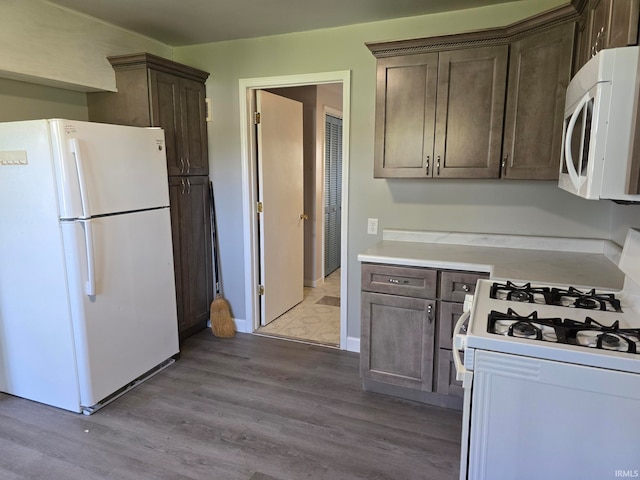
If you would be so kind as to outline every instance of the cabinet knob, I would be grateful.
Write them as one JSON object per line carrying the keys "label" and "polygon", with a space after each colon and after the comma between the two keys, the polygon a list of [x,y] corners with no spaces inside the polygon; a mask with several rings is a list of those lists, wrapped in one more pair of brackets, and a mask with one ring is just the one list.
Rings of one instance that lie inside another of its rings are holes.
{"label": "cabinet knob", "polygon": [[303,213],[302,215],[301,213],[299,218],[302,220],[307,220],[309,218],[308,215]]}
{"label": "cabinet knob", "polygon": [[470,287],[466,284],[463,284],[462,287],[461,287],[464,292],[468,292],[470,291]]}

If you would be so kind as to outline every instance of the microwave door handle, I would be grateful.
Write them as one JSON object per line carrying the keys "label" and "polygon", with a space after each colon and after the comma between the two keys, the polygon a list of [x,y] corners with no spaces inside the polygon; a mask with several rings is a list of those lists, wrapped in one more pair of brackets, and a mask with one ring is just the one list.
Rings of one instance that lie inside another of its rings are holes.
{"label": "microwave door handle", "polygon": [[578,173],[575,168],[571,150],[571,144],[576,122],[581,109],[585,106],[590,99],[588,92],[580,101],[571,116],[567,127],[567,131],[564,148],[565,150],[565,162],[569,176],[573,185],[576,190],[580,187],[580,181]]}
{"label": "microwave door handle", "polygon": [[472,379],[472,372],[466,369],[461,360],[459,353],[464,351],[466,344],[466,335],[460,334],[462,326],[469,317],[471,312],[467,311],[460,316],[455,325],[453,333],[453,356],[456,373],[456,379],[463,382],[463,388],[467,388],[470,386]]}

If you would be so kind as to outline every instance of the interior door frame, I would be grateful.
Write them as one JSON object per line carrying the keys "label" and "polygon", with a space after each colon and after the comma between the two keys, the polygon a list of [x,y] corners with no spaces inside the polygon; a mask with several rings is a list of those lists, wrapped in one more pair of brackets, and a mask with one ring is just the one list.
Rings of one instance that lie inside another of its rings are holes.
{"label": "interior door frame", "polygon": [[258,293],[259,275],[259,241],[256,223],[257,215],[257,165],[254,148],[256,140],[253,125],[253,111],[255,99],[255,90],[262,89],[324,84],[329,83],[342,83],[342,106],[343,129],[342,152],[342,203],[341,226],[340,333],[340,349],[347,349],[347,285],[348,273],[347,266],[348,238],[347,234],[348,216],[348,199],[350,92],[350,70],[340,71],[244,79],[239,79],[239,94],[243,211],[245,294],[245,306],[248,318],[245,323],[246,333],[252,333],[260,326]]}

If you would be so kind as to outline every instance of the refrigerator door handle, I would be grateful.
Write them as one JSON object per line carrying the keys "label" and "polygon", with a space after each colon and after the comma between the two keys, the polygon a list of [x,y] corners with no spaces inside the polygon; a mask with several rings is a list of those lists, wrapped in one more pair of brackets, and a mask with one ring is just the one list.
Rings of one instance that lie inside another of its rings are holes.
{"label": "refrigerator door handle", "polygon": [[82,224],[84,233],[87,264],[87,280],[85,288],[85,292],[87,296],[95,296],[95,271],[94,254],[93,243],[92,220],[79,220]]}
{"label": "refrigerator door handle", "polygon": [[84,171],[83,161],[82,160],[80,144],[77,138],[72,138],[70,141],[75,159],[81,200],[83,215],[85,218],[90,216],[89,211],[90,213],[86,181]]}

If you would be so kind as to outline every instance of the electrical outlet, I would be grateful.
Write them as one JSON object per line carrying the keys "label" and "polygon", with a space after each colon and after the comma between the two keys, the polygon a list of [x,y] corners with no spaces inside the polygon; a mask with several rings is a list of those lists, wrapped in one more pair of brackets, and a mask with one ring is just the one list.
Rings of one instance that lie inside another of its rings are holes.
{"label": "electrical outlet", "polygon": [[368,220],[367,229],[367,233],[373,235],[377,235],[378,231],[378,219],[376,218],[369,218]]}

